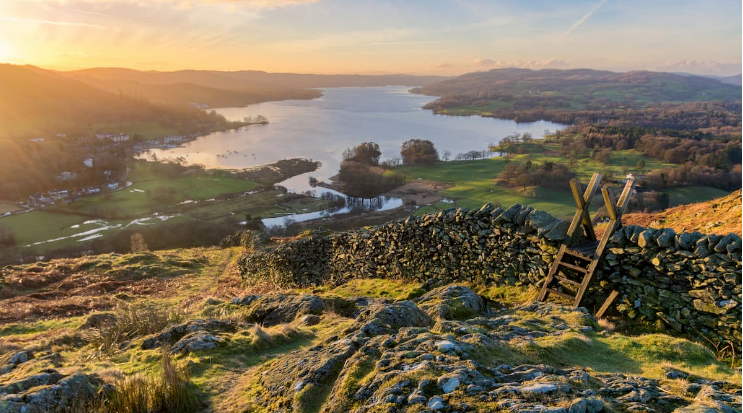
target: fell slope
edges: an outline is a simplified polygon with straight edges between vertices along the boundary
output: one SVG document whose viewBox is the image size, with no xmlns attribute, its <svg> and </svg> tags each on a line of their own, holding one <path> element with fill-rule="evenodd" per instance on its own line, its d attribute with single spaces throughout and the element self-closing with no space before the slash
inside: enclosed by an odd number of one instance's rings
<svg viewBox="0 0 743 413">
<path fill-rule="evenodd" d="M 0 138 L 25 138 L 61 132 L 72 134 L 83 134 L 92 132 L 107 123 L 123 123 L 130 124 L 154 122 L 174 130 L 195 131 L 200 129 L 207 130 L 225 120 L 220 116 L 212 116 L 202 111 L 187 107 L 177 108 L 153 104 L 145 100 L 108 92 L 63 75 L 58 72 L 46 70 L 31 66 L 0 64 Z"/>
<path fill-rule="evenodd" d="M 651 228 L 671 228 L 678 233 L 683 232 L 692 232 L 696 231 L 707 234 L 714 234 L 725 235 L 729 233 L 741 235 L 742 231 L 741 210 L 742 212 L 741 189 L 727 196 L 709 201 L 675 207 L 656 213 L 631 213 L 624 215 L 623 220 L 625 224 L 633 224 Z"/>
<path fill-rule="evenodd" d="M 211 248 L 69 259 L 3 268 L 0 281 L 0 308 L 6 309 L 0 329 L 0 412 L 107 412 L 171 410 L 146 396 L 162 374 L 176 371 L 184 391 L 168 399 L 184 412 L 465 412 L 520 411 L 585 412 L 653 411 L 667 413 L 709 408 L 730 412 L 741 407 L 739 374 L 716 360 L 713 353 L 699 344 L 661 334 L 630 336 L 612 331 L 611 323 L 600 323 L 583 309 L 574 309 L 551 303 L 532 303 L 535 292 L 523 288 L 447 285 L 427 291 L 419 284 L 377 279 L 356 279 L 339 286 L 326 285 L 310 290 L 283 290 L 271 285 L 239 286 L 233 267 L 240 248 Z M 136 391 L 145 394 L 144 402 L 122 396 Z M 98 393 L 110 401 L 103 404 Z"/>
</svg>

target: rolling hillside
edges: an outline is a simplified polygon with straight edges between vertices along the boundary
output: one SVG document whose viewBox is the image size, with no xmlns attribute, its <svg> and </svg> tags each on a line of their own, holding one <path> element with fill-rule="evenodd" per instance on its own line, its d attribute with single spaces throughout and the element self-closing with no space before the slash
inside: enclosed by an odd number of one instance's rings
<svg viewBox="0 0 743 413">
<path fill-rule="evenodd" d="M 186 107 L 176 108 L 163 105 L 157 105 L 143 99 L 108 92 L 55 72 L 31 66 L 23 66 L 0 64 L 0 139 L 21 139 L 37 136 L 43 136 L 60 132 L 83 134 L 92 132 L 109 124 L 158 124 L 174 132 L 179 131 L 197 130 L 202 127 L 211 127 L 225 120 L 220 117 L 211 116 L 202 111 Z"/>
<path fill-rule="evenodd" d="M 741 199 L 741 189 L 727 196 L 709 201 L 679 206 L 655 213 L 634 213 L 626 214 L 624 218 L 625 224 L 633 224 L 653 228 L 671 228 L 678 232 L 690 232 L 697 231 L 703 233 L 724 235 L 730 233 L 741 235 L 741 212 L 742 208 Z"/>
<path fill-rule="evenodd" d="M 471 73 L 413 90 L 418 93 L 440 97 L 424 107 L 436 113 L 454 115 L 477 115 L 509 119 L 525 122 L 545 120 L 568 124 L 583 123 L 604 123 L 612 121 L 628 124 L 665 128 L 699 128 L 697 121 L 688 121 L 689 115 L 693 118 L 717 116 L 722 113 L 726 119 L 723 126 L 738 126 L 740 114 L 741 88 L 724 82 L 699 76 L 641 71 L 619 73 L 586 69 L 559 70 L 555 69 L 532 70 L 526 69 L 497 69 L 492 71 Z M 658 122 L 654 119 L 670 112 L 675 120 Z"/>
<path fill-rule="evenodd" d="M 527 69 L 497 69 L 492 71 L 471 73 L 423 87 L 420 92 L 430 95 L 441 96 L 456 94 L 486 98 L 491 95 L 508 94 L 515 96 L 553 97 L 566 102 L 572 106 L 582 99 L 603 99 L 638 104 L 653 102 L 684 101 L 736 101 L 741 99 L 740 88 L 725 84 L 717 80 L 696 76 L 686 76 L 668 73 L 641 71 L 635 71 L 623 73 L 585 69 L 560 70 L 556 69 L 531 70 Z"/>
</svg>

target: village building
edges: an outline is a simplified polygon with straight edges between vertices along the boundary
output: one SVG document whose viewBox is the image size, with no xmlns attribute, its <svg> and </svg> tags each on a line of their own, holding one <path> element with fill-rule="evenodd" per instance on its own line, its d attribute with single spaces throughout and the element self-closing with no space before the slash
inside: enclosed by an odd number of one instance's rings
<svg viewBox="0 0 743 413">
<path fill-rule="evenodd" d="M 120 133 L 116 134 L 108 133 L 97 133 L 96 136 L 99 140 L 109 139 L 113 141 L 118 143 L 123 142 L 130 140 L 130 136 L 126 134 Z"/>
<path fill-rule="evenodd" d="M 77 172 L 72 172 L 64 171 L 66 172 L 61 172 L 57 177 L 58 182 L 59 181 L 68 181 L 76 178 L 77 176 Z"/>
</svg>

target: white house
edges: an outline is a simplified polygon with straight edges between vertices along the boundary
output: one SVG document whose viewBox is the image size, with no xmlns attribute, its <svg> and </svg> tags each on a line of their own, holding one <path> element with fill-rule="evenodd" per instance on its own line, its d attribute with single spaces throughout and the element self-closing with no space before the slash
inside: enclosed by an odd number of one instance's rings
<svg viewBox="0 0 743 413">
<path fill-rule="evenodd" d="M 107 185 L 111 190 L 115 190 L 118 189 L 119 185 L 119 184 L 115 182 L 116 183 L 111 183 Z"/>
<path fill-rule="evenodd" d="M 182 142 L 183 140 L 183 136 L 179 136 L 175 135 L 177 136 L 168 136 L 162 139 L 165 144 L 172 143 Z"/>
<path fill-rule="evenodd" d="M 36 137 L 38 138 L 32 138 L 28 140 L 31 142 L 43 142 L 44 140 L 44 138 L 40 137 Z"/>
<path fill-rule="evenodd" d="M 110 139 L 115 142 L 124 142 L 129 140 L 130 136 L 126 134 L 120 133 L 116 134 L 108 133 L 97 133 L 96 136 L 99 140 Z"/>
<path fill-rule="evenodd" d="M 66 172 L 62 172 L 57 176 L 57 180 L 62 181 L 66 181 L 77 178 L 77 172 L 70 172 L 64 171 Z"/>
<path fill-rule="evenodd" d="M 86 158 L 83 162 L 83 163 L 86 167 L 91 168 L 93 167 L 93 158 Z"/>
</svg>

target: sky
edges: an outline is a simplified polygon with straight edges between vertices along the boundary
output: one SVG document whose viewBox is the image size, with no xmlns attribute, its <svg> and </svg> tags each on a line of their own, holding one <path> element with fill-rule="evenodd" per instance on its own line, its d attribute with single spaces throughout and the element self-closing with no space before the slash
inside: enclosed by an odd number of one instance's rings
<svg viewBox="0 0 743 413">
<path fill-rule="evenodd" d="M 502 67 L 551 68 L 573 68 L 582 67 L 620 71 L 649 70 L 730 76 L 741 72 L 741 1 L 651 0 L 409 0 L 0 0 L 0 62 L 31 65 L 62 70 L 95 67 L 125 67 L 143 70 L 209 69 L 214 70 L 263 70 L 273 72 L 326 73 L 398 73 L 450 75 Z"/>
</svg>

